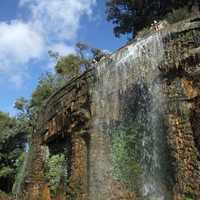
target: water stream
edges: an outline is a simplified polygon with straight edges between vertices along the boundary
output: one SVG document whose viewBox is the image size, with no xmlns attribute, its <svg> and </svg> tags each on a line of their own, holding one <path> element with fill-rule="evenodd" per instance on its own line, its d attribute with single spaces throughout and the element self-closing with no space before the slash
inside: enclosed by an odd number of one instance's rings
<svg viewBox="0 0 200 200">
<path fill-rule="evenodd" d="M 90 199 L 95 199 L 104 200 L 110 197 L 113 189 L 112 184 L 113 180 L 120 182 L 126 183 L 128 190 L 137 192 L 141 199 L 154 200 L 166 200 L 169 198 L 166 184 L 167 158 L 165 155 L 165 131 L 162 124 L 162 115 L 164 112 L 163 103 L 165 100 L 160 83 L 158 78 L 160 73 L 158 66 L 165 58 L 164 49 L 161 35 L 157 33 L 148 37 L 126 47 L 100 62 L 96 69 L 96 76 L 97 80 L 93 90 L 93 111 L 95 114 L 93 125 L 94 129 L 93 140 L 91 147 L 94 151 L 92 159 L 96 161 L 91 163 L 91 178 L 90 183 L 92 187 Z"/>
</svg>

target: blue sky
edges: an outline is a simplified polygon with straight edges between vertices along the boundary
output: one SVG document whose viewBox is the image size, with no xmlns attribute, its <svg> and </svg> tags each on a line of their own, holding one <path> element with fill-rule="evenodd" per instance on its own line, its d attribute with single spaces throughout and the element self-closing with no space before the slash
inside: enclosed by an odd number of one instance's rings
<svg viewBox="0 0 200 200">
<path fill-rule="evenodd" d="M 0 88 L 0 110 L 14 114 L 13 104 L 16 98 L 23 96 L 29 98 L 32 92 L 37 85 L 37 81 L 41 74 L 52 70 L 54 65 L 53 61 L 50 59 L 47 52 L 51 49 L 58 52 L 62 55 L 66 55 L 70 53 L 74 52 L 74 44 L 79 41 L 89 44 L 91 46 L 106 50 L 113 51 L 123 45 L 128 39 L 125 37 L 119 39 L 114 37 L 112 29 L 113 28 L 112 24 L 106 21 L 105 10 L 105 0 L 1 0 L 0 3 Z"/>
</svg>

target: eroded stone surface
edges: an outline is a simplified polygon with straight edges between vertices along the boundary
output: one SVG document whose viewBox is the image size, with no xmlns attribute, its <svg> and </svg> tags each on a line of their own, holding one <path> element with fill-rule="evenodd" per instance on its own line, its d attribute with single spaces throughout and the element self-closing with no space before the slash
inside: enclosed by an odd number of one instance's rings
<svg viewBox="0 0 200 200">
<path fill-rule="evenodd" d="M 165 55 L 165 61 L 161 62 L 159 67 L 161 74 L 162 86 L 164 94 L 167 100 L 163 106 L 167 108 L 164 121 L 166 122 L 167 130 L 168 145 L 170 150 L 172 168 L 174 179 L 173 187 L 174 199 L 185 200 L 186 197 L 191 197 L 195 200 L 200 199 L 200 98 L 200 24 L 199 17 L 195 20 L 189 20 L 174 25 L 167 30 L 162 30 Z M 50 200 L 48 188 L 43 175 L 43 159 L 42 146 L 51 144 L 58 138 L 63 138 L 69 145 L 69 179 L 67 188 L 61 186 L 59 190 L 67 195 L 67 199 L 86 200 L 95 200 L 90 198 L 94 186 L 90 182 L 96 172 L 91 171 L 90 167 L 95 164 L 95 157 L 103 153 L 104 149 L 98 152 L 98 147 L 104 145 L 102 139 L 91 126 L 92 112 L 91 113 L 90 84 L 94 81 L 92 78 L 92 70 L 77 78 L 58 91 L 48 100 L 41 113 L 38 123 L 37 137 L 33 136 L 33 145 L 35 149 L 34 153 L 35 159 L 30 160 L 29 175 L 25 189 L 29 195 L 28 200 Z M 115 200 L 119 199 L 130 200 L 136 199 L 135 194 L 129 192 L 124 184 L 107 177 L 105 187 L 109 186 L 109 194 L 106 194 L 106 200 Z M 65 195 L 58 194 L 56 200 L 61 200 L 65 199 Z M 95 147 L 95 144 L 100 146 Z M 41 194 L 47 194 L 42 196 Z"/>
</svg>

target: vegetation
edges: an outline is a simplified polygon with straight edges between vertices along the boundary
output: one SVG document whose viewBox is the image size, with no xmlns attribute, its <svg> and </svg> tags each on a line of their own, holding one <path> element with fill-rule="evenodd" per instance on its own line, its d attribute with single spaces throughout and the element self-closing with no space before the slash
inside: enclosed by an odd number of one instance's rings
<svg viewBox="0 0 200 200">
<path fill-rule="evenodd" d="M 115 25 L 114 30 L 115 36 L 118 37 L 125 34 L 132 34 L 132 38 L 134 38 L 136 33 L 141 30 L 145 27 L 150 27 L 154 20 L 160 20 L 165 19 L 166 15 L 171 13 L 173 14 L 176 10 L 182 8 L 186 8 L 182 12 L 180 16 L 185 16 L 188 11 L 189 13 L 194 5 L 195 5 L 200 7 L 200 4 L 198 0 L 190 0 L 192 1 L 184 0 L 147 0 L 107 0 L 106 6 L 107 8 L 107 20 L 110 21 Z"/>
<path fill-rule="evenodd" d="M 53 93 L 57 86 L 56 79 L 52 74 L 48 73 L 40 77 L 38 84 L 35 90 L 36 91 L 33 91 L 31 100 L 30 101 L 30 109 L 31 107 L 33 112 L 34 107 L 37 110 L 41 107 L 44 101 Z"/>
<path fill-rule="evenodd" d="M 36 125 L 38 114 L 43 104 L 53 93 L 57 89 L 65 84 L 69 80 L 74 77 L 79 75 L 90 68 L 93 63 L 99 62 L 106 53 L 97 48 L 93 48 L 80 42 L 76 44 L 76 53 L 65 56 L 60 56 L 57 52 L 49 51 L 50 57 L 54 58 L 56 62 L 55 67 L 55 73 L 47 73 L 41 76 L 35 89 L 32 94 L 31 98 L 28 100 L 23 97 L 18 98 L 14 105 L 18 112 L 17 117 L 12 117 L 8 114 L 0 111 L 0 190 L 10 194 L 15 181 L 19 181 L 24 175 L 21 168 L 24 164 L 25 157 L 27 156 L 27 148 L 29 139 Z M 107 8 L 107 17 L 108 21 L 112 21 L 115 26 L 113 31 L 117 37 L 126 34 L 131 34 L 133 38 L 137 32 L 141 30 L 145 27 L 145 32 L 155 19 L 160 20 L 167 18 L 168 22 L 172 23 L 180 20 L 187 16 L 193 5 L 200 4 L 198 0 L 145 0 L 107 0 L 106 6 Z M 113 167 L 113 174 L 116 179 L 125 182 L 132 188 L 134 187 L 135 179 L 141 172 L 139 160 L 140 152 L 137 143 L 143 128 L 140 124 L 126 122 L 126 123 L 112 130 L 111 136 L 112 138 L 112 150 L 111 148 Z M 63 166 L 66 162 L 64 154 L 51 155 L 46 162 L 45 173 L 46 178 L 49 183 L 51 191 L 55 196 L 59 185 L 64 175 Z M 192 200 L 189 197 L 185 200 Z M 0 194 L 0 198 L 4 193 Z"/>
<path fill-rule="evenodd" d="M 52 192 L 53 196 L 55 196 L 59 186 L 61 182 L 64 175 L 65 175 L 64 168 L 64 164 L 66 163 L 64 154 L 57 154 L 49 157 L 46 163 L 45 172 L 45 176 L 49 184 L 51 192 Z"/>
<path fill-rule="evenodd" d="M 188 197 L 184 200 L 194 200 L 192 198 L 188 198 Z"/>
<path fill-rule="evenodd" d="M 106 55 L 106 53 L 97 48 L 91 48 L 87 45 L 82 43 L 77 43 L 76 45 L 76 49 L 77 53 L 68 55 L 67 56 L 59 57 L 57 53 L 54 53 L 50 52 L 50 56 L 52 56 L 57 59 L 57 63 L 55 66 L 56 73 L 62 77 L 66 80 L 68 80 L 73 77 L 76 76 L 80 75 L 83 72 L 89 69 L 90 69 L 91 65 L 93 61 L 97 62 L 100 61 L 101 58 Z"/>
<path fill-rule="evenodd" d="M 24 125 L 22 125 L 21 121 L 9 116 L 8 114 L 1 112 L 0 113 L 0 190 L 2 190 L 8 193 L 12 191 L 12 186 L 14 183 L 17 169 L 20 161 L 19 158 L 22 154 L 24 150 L 26 142 L 27 142 L 26 134 L 26 130 L 20 128 Z"/>
<path fill-rule="evenodd" d="M 139 139 L 142 132 L 142 126 L 136 123 L 127 123 L 125 124 L 120 126 L 115 129 L 113 129 L 111 134 L 112 136 L 112 158 L 113 170 L 113 174 L 116 179 L 126 183 L 130 188 L 130 189 L 134 189 L 136 185 L 134 185 L 137 180 L 136 176 L 137 178 L 141 172 L 140 163 L 139 164 L 140 158 L 140 151 L 138 148 Z"/>
<path fill-rule="evenodd" d="M 63 75 L 63 77 L 67 80 L 72 77 L 79 75 L 80 75 L 80 73 L 81 65 L 85 64 L 85 60 L 81 59 L 79 56 L 71 54 L 71 55 L 66 56 L 59 59 L 55 67 L 57 73 Z"/>
</svg>

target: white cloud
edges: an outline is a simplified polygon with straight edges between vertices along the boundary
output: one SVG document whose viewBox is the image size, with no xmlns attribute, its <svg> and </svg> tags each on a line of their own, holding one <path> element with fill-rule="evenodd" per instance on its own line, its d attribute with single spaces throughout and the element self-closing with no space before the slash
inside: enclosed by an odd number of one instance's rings
<svg viewBox="0 0 200 200">
<path fill-rule="evenodd" d="M 43 48 L 44 46 L 43 39 L 40 34 L 39 34 L 33 30 L 32 29 L 28 24 L 25 24 L 19 21 L 13 21 L 8 24 L 6 23 L 0 23 L 0 61 L 4 63 L 8 59 L 7 63 L 11 62 L 17 64 L 23 64 L 27 62 L 31 59 L 40 57 L 42 54 L 44 49 Z M 0 68 L 4 67 L 0 65 Z"/>
<path fill-rule="evenodd" d="M 87 15 L 91 15 L 92 11 L 92 6 L 95 4 L 96 0 L 40 0 L 21 0 L 20 3 L 21 6 L 25 6 L 30 9 L 31 13 L 31 20 L 35 28 L 39 31 L 44 33 L 45 34 L 50 34 L 54 36 L 59 40 L 70 40 L 76 37 L 76 34 L 80 25 L 80 20 L 82 15 L 86 14 Z"/>
<path fill-rule="evenodd" d="M 77 32 L 80 26 L 81 18 L 84 14 L 90 16 L 92 12 L 92 6 L 95 5 L 95 0 L 20 0 L 19 5 L 28 11 L 29 11 L 30 15 L 27 20 L 17 19 L 8 23 L 0 22 L 0 73 L 6 75 L 11 82 L 15 82 L 19 86 L 21 85 L 25 72 L 26 74 L 27 67 L 33 59 L 39 60 L 41 59 L 45 59 L 44 56 L 49 49 L 59 52 L 62 55 L 74 52 L 72 45 L 67 45 L 72 43 L 77 36 Z"/>
<path fill-rule="evenodd" d="M 43 54 L 45 45 L 43 39 L 40 34 L 34 31 L 31 26 L 20 21 L 12 21 L 9 23 L 0 23 L 0 69 L 1 75 L 5 76 L 8 82 L 10 82 L 15 88 L 19 88 L 23 85 L 23 81 L 26 77 L 27 69 L 27 64 L 33 59 L 39 59 Z"/>
</svg>

